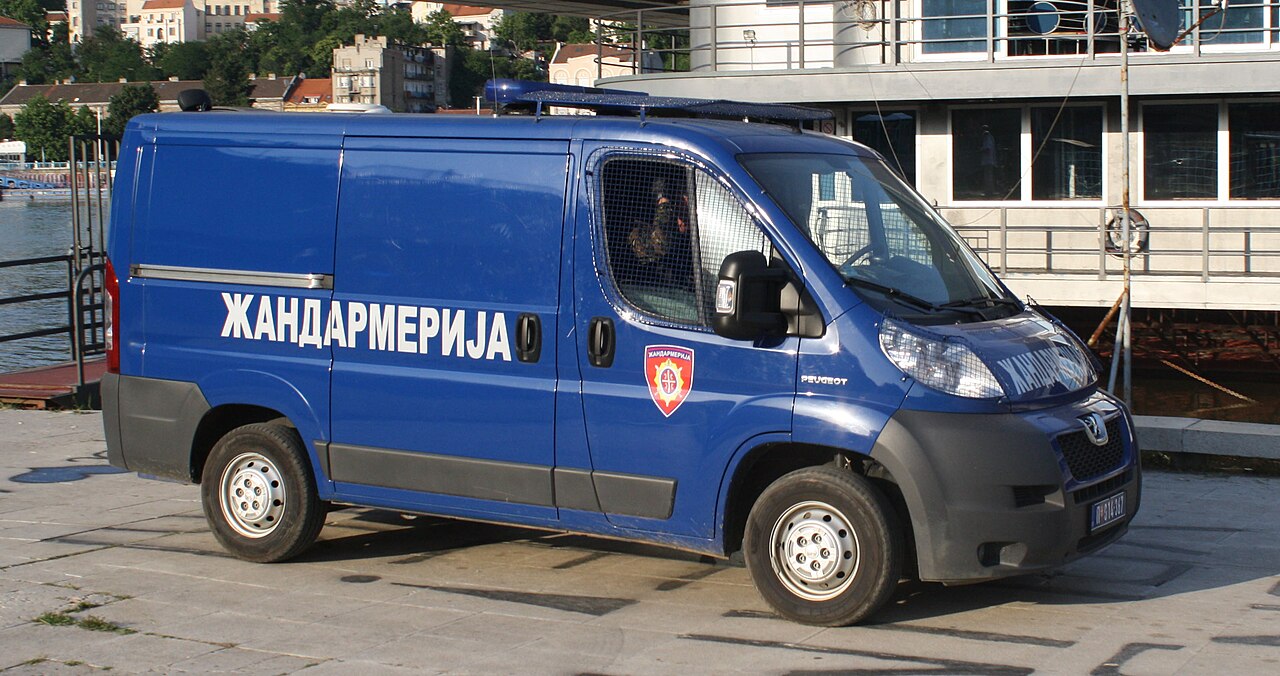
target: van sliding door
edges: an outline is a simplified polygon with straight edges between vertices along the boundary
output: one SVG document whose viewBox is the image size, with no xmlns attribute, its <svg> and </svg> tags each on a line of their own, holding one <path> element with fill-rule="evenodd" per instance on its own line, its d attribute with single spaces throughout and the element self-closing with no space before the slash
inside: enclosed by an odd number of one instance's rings
<svg viewBox="0 0 1280 676">
<path fill-rule="evenodd" d="M 364 502 L 461 514 L 520 516 L 537 520 L 556 518 L 552 489 L 557 317 L 568 142 L 556 141 L 383 138 L 349 137 L 345 143 L 340 196 L 334 302 L 329 330 L 334 351 L 331 472 L 338 493 Z"/>
</svg>

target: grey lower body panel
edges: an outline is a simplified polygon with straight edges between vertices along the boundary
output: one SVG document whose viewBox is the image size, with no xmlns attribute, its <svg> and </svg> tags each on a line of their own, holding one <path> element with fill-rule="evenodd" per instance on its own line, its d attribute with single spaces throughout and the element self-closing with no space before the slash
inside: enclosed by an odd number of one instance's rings
<svg viewBox="0 0 1280 676">
<path fill-rule="evenodd" d="M 623 516 L 663 519 L 669 518 L 673 507 L 676 482 L 671 479 L 489 460 L 333 443 L 327 445 L 329 477 L 338 482 L 522 504 L 601 512 Z"/>
<path fill-rule="evenodd" d="M 191 463 L 192 445 L 198 425 L 211 408 L 195 383 L 109 374 L 102 379 L 104 425 L 108 446 L 108 460 L 114 466 L 137 472 L 190 482 L 195 480 Z"/>
<path fill-rule="evenodd" d="M 921 579 L 944 582 L 969 582 L 1024 574 L 1056 567 L 1105 546 L 1124 534 L 1140 503 L 1140 470 L 1137 447 L 1127 429 L 1129 447 L 1122 464 L 1086 484 L 1071 484 L 1049 434 L 1023 415 L 981 415 L 899 411 L 880 434 L 871 456 L 887 468 L 898 483 L 909 512 Z M 1121 520 L 1090 532 L 1090 509 L 1097 501 L 1124 492 L 1127 511 Z M 1066 406 L 1059 419 L 1070 419 L 1079 412 Z"/>
</svg>

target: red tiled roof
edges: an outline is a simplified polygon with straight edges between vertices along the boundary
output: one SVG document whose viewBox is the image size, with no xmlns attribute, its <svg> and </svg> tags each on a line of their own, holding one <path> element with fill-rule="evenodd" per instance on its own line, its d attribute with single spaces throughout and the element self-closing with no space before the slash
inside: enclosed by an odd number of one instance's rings
<svg viewBox="0 0 1280 676">
<path fill-rule="evenodd" d="M 565 63 L 569 60 L 586 56 L 596 57 L 597 53 L 597 45 L 588 43 L 589 44 L 563 44 L 552 59 L 552 63 Z M 605 47 L 599 52 L 603 58 L 614 58 L 620 61 L 629 62 L 633 60 L 633 53 L 629 50 Z"/>
<path fill-rule="evenodd" d="M 277 21 L 281 18 L 281 13 L 251 13 L 245 15 L 245 23 L 251 23 L 264 20 Z"/>
<path fill-rule="evenodd" d="M 487 7 L 471 6 L 456 4 L 444 4 L 441 9 L 454 17 L 465 16 L 478 16 L 487 15 L 494 11 L 494 8 Z"/>
<path fill-rule="evenodd" d="M 10 26 L 17 27 L 30 28 L 22 23 L 16 20 L 6 17 L 0 16 L 0 26 Z"/>
<path fill-rule="evenodd" d="M 302 81 L 293 91 L 287 99 L 288 103 L 301 104 L 305 103 L 305 98 L 318 97 L 321 103 L 332 103 L 332 83 L 331 78 L 309 78 Z"/>
<path fill-rule="evenodd" d="M 67 13 L 63 11 L 46 11 L 46 21 L 50 23 L 63 22 L 67 22 Z"/>
<path fill-rule="evenodd" d="M 146 0 L 141 8 L 145 10 L 182 9 L 186 4 L 187 0 Z"/>
</svg>

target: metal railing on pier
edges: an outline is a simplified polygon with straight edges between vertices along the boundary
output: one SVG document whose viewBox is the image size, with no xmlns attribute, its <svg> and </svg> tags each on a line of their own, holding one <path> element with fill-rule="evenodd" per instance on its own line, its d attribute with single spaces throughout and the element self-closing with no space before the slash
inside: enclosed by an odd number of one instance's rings
<svg viewBox="0 0 1280 676">
<path fill-rule="evenodd" d="M 1264 207 L 1142 207 L 1141 212 L 1151 225 L 1139 234 L 1144 242 L 1133 257 L 1133 274 L 1199 278 L 1202 282 L 1247 277 L 1280 278 L 1280 227 Z M 1097 209 L 1089 220 L 1089 211 L 1072 208 L 1007 208 L 983 211 L 978 222 L 967 222 L 968 214 L 979 210 L 942 209 L 960 234 L 997 272 L 1036 273 L 1095 276 L 1101 280 L 1121 277 L 1121 264 L 1118 252 L 1120 238 L 1113 220 L 1115 209 Z"/>
<path fill-rule="evenodd" d="M 0 345 L 64 334 L 68 340 L 68 356 L 76 364 L 79 387 L 86 385 L 85 360 L 105 353 L 104 280 L 105 245 L 109 201 L 113 180 L 113 170 L 119 148 L 118 139 L 99 135 L 83 135 L 69 138 L 68 185 L 70 189 L 72 245 L 69 251 L 60 255 L 26 258 L 0 262 L 0 270 L 16 270 L 30 273 L 30 277 L 40 277 L 42 269 L 57 265 L 64 271 L 58 277 L 66 281 L 57 288 L 48 288 L 0 296 L 0 307 L 63 301 L 66 309 L 66 321 L 27 327 L 7 335 L 0 335 Z"/>
<path fill-rule="evenodd" d="M 67 336 L 70 359 L 78 365 L 79 385 L 84 386 L 84 360 L 105 353 L 105 328 L 103 311 L 102 262 L 104 256 L 99 252 L 76 253 L 69 252 L 61 255 L 0 261 L 0 270 L 24 270 L 37 272 L 50 267 L 60 267 L 64 273 L 61 277 L 66 284 L 39 290 L 0 296 L 0 307 L 61 301 L 66 307 L 65 323 L 45 324 L 0 336 L 0 345 L 50 336 Z M 91 261 L 83 270 L 75 267 L 77 262 Z"/>
</svg>

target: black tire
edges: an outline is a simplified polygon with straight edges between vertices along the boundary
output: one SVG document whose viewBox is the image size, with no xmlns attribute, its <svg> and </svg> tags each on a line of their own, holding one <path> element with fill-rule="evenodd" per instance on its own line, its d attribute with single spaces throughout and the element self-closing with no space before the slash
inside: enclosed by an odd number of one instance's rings
<svg viewBox="0 0 1280 676">
<path fill-rule="evenodd" d="M 314 542 L 324 524 L 326 509 L 318 497 L 313 473 L 302 441 L 293 429 L 278 424 L 258 423 L 236 428 L 219 440 L 212 450 L 203 469 L 201 490 L 204 513 L 216 538 L 226 550 L 238 558 L 263 563 L 283 561 L 298 555 Z"/>
<path fill-rule="evenodd" d="M 865 619 L 890 599 L 900 578 L 904 550 L 897 516 L 886 496 L 865 478 L 832 465 L 800 469 L 778 479 L 761 494 L 750 511 L 744 536 L 744 558 L 756 587 L 767 603 L 783 617 L 802 623 L 826 626 L 844 626 Z"/>
</svg>

